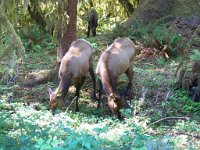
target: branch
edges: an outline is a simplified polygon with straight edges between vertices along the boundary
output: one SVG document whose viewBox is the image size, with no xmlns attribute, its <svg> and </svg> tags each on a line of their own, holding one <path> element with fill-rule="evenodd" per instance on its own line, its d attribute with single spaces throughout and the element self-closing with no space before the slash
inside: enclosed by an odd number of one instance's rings
<svg viewBox="0 0 200 150">
<path fill-rule="evenodd" d="M 148 89 L 143 86 L 142 89 L 142 93 L 140 98 L 138 99 L 140 100 L 144 100 L 147 93 Z"/>
<path fill-rule="evenodd" d="M 189 118 L 187 117 L 164 117 L 166 118 L 162 118 L 154 122 L 149 125 L 148 126 L 147 128 L 155 124 L 164 120 L 171 119 L 176 119 L 189 120 Z"/>
<path fill-rule="evenodd" d="M 166 95 L 164 101 L 167 101 L 169 97 L 170 93 L 170 90 Z"/>
<path fill-rule="evenodd" d="M 190 136 L 195 138 L 200 139 L 200 135 L 195 135 L 187 133 L 181 132 L 174 132 L 176 133 L 173 132 L 168 133 L 171 135 L 177 134 L 178 135 L 185 135 Z M 150 133 L 157 136 L 163 135 L 164 134 L 156 133 Z"/>
<path fill-rule="evenodd" d="M 76 95 L 75 98 L 74 97 L 72 101 L 66 110 L 67 112 L 71 106 L 76 98 L 78 97 Z"/>
<path fill-rule="evenodd" d="M 177 134 L 180 135 L 180 134 L 189 136 L 200 139 L 200 135 L 195 135 L 187 133 L 179 132 L 177 132 L 173 134 Z"/>
</svg>

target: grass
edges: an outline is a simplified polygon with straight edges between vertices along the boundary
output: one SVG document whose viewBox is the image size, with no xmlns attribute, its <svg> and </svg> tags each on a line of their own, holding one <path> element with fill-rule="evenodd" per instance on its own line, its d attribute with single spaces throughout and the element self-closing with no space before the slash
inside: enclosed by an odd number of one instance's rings
<svg viewBox="0 0 200 150">
<path fill-rule="evenodd" d="M 40 85 L 30 88 L 24 88 L 17 85 L 7 85 L 1 81 L 0 90 L 0 149 L 91 149 L 106 149 L 110 150 L 121 149 L 181 149 L 200 149 L 200 140 L 194 136 L 199 136 L 200 132 L 199 118 L 200 112 L 200 104 L 191 101 L 191 100 L 184 91 L 176 90 L 172 87 L 176 80 L 174 73 L 178 63 L 176 59 L 171 59 L 162 63 L 142 61 L 137 60 L 134 70 L 134 76 L 133 99 L 130 100 L 131 109 L 122 109 L 125 118 L 123 122 L 111 117 L 106 102 L 106 97 L 103 97 L 103 107 L 97 111 L 96 107 L 96 103 L 91 101 L 90 96 L 92 92 L 91 78 L 88 76 L 81 91 L 80 102 L 80 113 L 74 112 L 74 103 L 69 110 L 57 111 L 54 116 L 48 108 L 48 102 L 49 98 L 46 89 L 46 85 Z M 37 70 L 52 68 L 51 64 L 56 60 L 54 55 L 48 55 L 45 51 L 35 52 L 29 51 L 27 57 L 26 63 L 21 65 L 19 82 L 20 84 L 28 73 Z M 95 47 L 94 58 L 94 62 L 95 66 L 101 51 L 105 48 L 107 44 L 104 39 L 95 37 L 97 40 L 90 39 Z M 162 118 L 169 117 L 182 117 L 189 117 L 189 120 L 169 119 L 150 125 L 152 123 Z M 66 100 L 69 106 L 75 94 L 74 87 L 71 87 Z M 126 76 L 121 76 L 119 82 L 119 88 L 126 87 L 127 81 Z M 141 92 L 143 87 L 148 89 L 144 100 L 139 100 L 141 96 Z M 168 92 L 170 97 L 165 99 Z M 49 83 L 55 88 L 56 87 L 53 83 Z"/>
</svg>

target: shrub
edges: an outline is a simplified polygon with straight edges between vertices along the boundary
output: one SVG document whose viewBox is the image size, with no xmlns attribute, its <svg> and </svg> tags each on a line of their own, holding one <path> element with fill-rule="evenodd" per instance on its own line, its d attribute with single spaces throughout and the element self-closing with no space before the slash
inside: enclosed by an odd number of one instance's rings
<svg viewBox="0 0 200 150">
<path fill-rule="evenodd" d="M 153 47 L 159 50 L 163 50 L 161 49 L 165 46 L 167 46 L 167 53 L 171 55 L 176 56 L 177 54 L 177 50 L 178 50 L 182 49 L 183 45 L 181 44 L 180 44 L 182 40 L 182 36 L 174 31 L 174 30 L 167 27 L 167 24 L 159 23 L 154 23 L 147 26 L 143 27 L 138 20 L 133 18 L 135 24 L 133 25 L 129 28 L 125 29 L 122 25 L 118 25 L 115 27 L 110 35 L 111 39 L 114 39 L 118 37 L 128 37 L 135 40 L 136 39 L 140 41 L 146 45 L 147 46 Z"/>
<path fill-rule="evenodd" d="M 194 51 L 193 49 L 191 56 L 190 55 L 191 60 L 196 61 L 200 60 L 200 51 L 195 49 Z"/>
</svg>

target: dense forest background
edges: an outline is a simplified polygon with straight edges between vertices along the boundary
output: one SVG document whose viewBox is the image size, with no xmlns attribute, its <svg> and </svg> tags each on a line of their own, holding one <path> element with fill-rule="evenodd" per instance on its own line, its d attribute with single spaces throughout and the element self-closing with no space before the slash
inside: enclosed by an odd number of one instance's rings
<svg viewBox="0 0 200 150">
<path fill-rule="evenodd" d="M 200 149 L 200 144 L 200 72 L 200 0 L 194 0 L 71 0 L 0 0 L 0 112 L 0 149 L 125 149 Z M 53 115 L 49 108 L 49 96 L 46 89 L 47 83 L 56 88 L 58 81 L 58 70 L 60 62 L 68 49 L 72 41 L 79 38 L 83 38 L 90 42 L 94 49 L 93 59 L 95 68 L 100 55 L 113 40 L 118 37 L 128 37 L 135 43 L 137 52 L 134 70 L 134 80 L 131 99 L 124 97 L 130 107 L 121 109 L 124 119 L 121 121 L 111 116 L 105 95 L 102 99 L 102 107 L 98 110 L 96 102 L 91 101 L 90 95 L 92 91 L 91 79 L 89 75 L 81 90 L 80 103 L 80 112 L 74 112 L 74 87 L 70 88 L 66 101 L 68 107 L 64 110 L 59 110 Z M 96 9 L 98 16 L 97 36 L 87 38 L 88 14 L 92 8 Z M 127 78 L 122 74 L 118 84 L 119 92 L 127 83 Z"/>
</svg>

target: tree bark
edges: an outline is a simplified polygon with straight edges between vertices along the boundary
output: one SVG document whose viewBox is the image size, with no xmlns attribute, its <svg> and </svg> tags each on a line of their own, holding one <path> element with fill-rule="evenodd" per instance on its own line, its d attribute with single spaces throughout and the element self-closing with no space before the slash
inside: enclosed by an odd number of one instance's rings
<svg viewBox="0 0 200 150">
<path fill-rule="evenodd" d="M 133 5 L 128 1 L 130 0 L 119 0 L 119 1 L 126 11 L 127 15 L 130 17 L 133 13 L 135 9 Z"/>
<path fill-rule="evenodd" d="M 195 101 L 200 102 L 200 61 L 196 61 L 191 65 L 186 65 L 185 63 L 179 71 L 178 77 L 178 81 L 175 86 L 178 88 L 180 88 L 186 90 L 189 94 L 190 97 Z"/>
<path fill-rule="evenodd" d="M 53 81 L 57 83 L 58 81 L 58 72 L 61 61 L 63 57 L 68 50 L 71 44 L 76 38 L 76 31 L 77 13 L 77 0 L 67 0 L 67 6 L 66 8 L 67 14 L 69 17 L 69 18 L 66 31 L 60 41 L 60 44 L 57 50 L 57 65 L 55 69 L 51 70 L 47 70 L 41 71 L 34 73 L 30 74 L 25 84 L 23 85 L 29 86 L 33 86 L 39 84 L 43 84 L 49 81 Z"/>
<path fill-rule="evenodd" d="M 94 7 L 93 2 L 92 0 L 88 0 L 89 3 L 91 8 Z"/>
<path fill-rule="evenodd" d="M 76 30 L 77 14 L 77 0 L 68 0 L 67 9 L 67 15 L 69 16 L 69 20 L 67 26 L 67 30 L 64 34 L 60 41 L 60 45 L 57 51 L 57 61 L 59 65 L 63 57 L 68 50 L 70 46 L 70 45 L 76 38 Z"/>
</svg>

